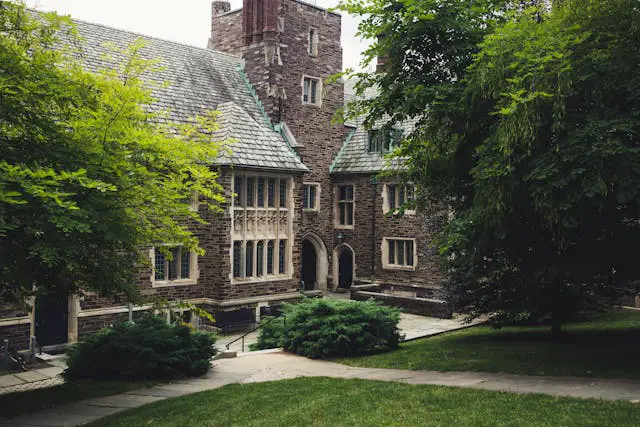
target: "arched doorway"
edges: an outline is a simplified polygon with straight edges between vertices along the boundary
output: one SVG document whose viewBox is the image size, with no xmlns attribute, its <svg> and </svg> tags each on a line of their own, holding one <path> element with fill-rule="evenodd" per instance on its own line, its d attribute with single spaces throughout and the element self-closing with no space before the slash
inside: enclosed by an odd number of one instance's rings
<svg viewBox="0 0 640 427">
<path fill-rule="evenodd" d="M 347 244 L 343 243 L 335 248 L 334 253 L 334 283 L 337 288 L 347 289 L 351 287 L 355 278 L 355 262 L 353 249 Z"/>
<path fill-rule="evenodd" d="M 302 259 L 302 274 L 301 274 L 305 290 L 313 290 L 317 281 L 317 253 L 312 243 L 308 240 L 303 240 L 302 245 L 301 257 Z"/>
<path fill-rule="evenodd" d="M 305 290 L 311 290 L 316 289 L 323 290 L 327 290 L 328 262 L 328 257 L 325 245 L 321 239 L 314 233 L 308 233 L 303 236 L 301 247 L 301 278 L 304 282 Z"/>
</svg>

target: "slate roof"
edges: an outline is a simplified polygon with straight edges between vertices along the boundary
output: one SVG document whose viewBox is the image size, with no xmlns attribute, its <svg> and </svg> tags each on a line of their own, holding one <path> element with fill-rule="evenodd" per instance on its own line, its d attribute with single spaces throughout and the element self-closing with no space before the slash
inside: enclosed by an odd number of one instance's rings
<svg viewBox="0 0 640 427">
<path fill-rule="evenodd" d="M 401 170 L 403 167 L 403 162 L 401 158 L 395 158 L 391 159 L 378 153 L 368 153 L 368 130 L 362 126 L 362 120 L 359 118 L 345 122 L 345 125 L 354 128 L 348 135 L 340 151 L 334 159 L 330 169 L 331 174 L 350 173 L 375 173 L 390 170 Z M 355 99 L 354 80 L 347 80 L 344 84 L 344 94 L 345 104 Z M 401 126 L 406 134 L 412 131 L 416 121 L 407 121 Z M 375 96 L 375 89 L 367 89 L 364 96 L 369 97 Z"/>
<path fill-rule="evenodd" d="M 107 46 L 113 43 L 120 51 L 141 38 L 147 45 L 139 51 L 142 58 L 158 60 L 159 71 L 142 75 L 148 82 L 167 83 L 163 86 L 152 85 L 155 100 L 150 109 L 168 112 L 168 121 L 183 122 L 212 110 L 222 110 L 218 120 L 222 126 L 219 134 L 236 140 L 228 146 L 232 152 L 223 155 L 213 163 L 253 168 L 264 168 L 303 172 L 308 170 L 289 146 L 284 138 L 272 128 L 243 71 L 244 61 L 237 56 L 160 39 L 73 19 L 80 37 L 81 59 L 86 70 L 94 72 L 105 69 L 112 69 L 123 66 L 125 55 L 113 50 Z"/>
</svg>

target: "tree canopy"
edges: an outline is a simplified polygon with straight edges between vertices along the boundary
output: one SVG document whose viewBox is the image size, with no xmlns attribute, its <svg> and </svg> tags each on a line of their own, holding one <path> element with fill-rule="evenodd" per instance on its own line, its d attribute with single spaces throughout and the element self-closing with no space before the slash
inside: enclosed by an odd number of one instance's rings
<svg viewBox="0 0 640 427">
<path fill-rule="evenodd" d="M 121 68 L 94 73 L 84 71 L 76 48 L 79 44 L 71 20 L 49 13 L 37 13 L 26 10 L 22 4 L 0 1 L 0 172 L 0 299 L 22 300 L 35 290 L 68 293 L 82 289 L 106 293 L 124 291 L 135 297 L 134 272 L 145 260 L 139 248 L 157 243 L 181 245 L 200 252 L 197 239 L 188 226 L 204 219 L 189 207 L 195 194 L 209 210 L 216 210 L 223 199 L 216 171 L 209 166 L 222 146 L 212 137 L 216 126 L 214 112 L 187 123 L 167 123 L 163 113 L 151 110 L 153 83 L 141 77 L 158 66 L 155 62 L 143 60 L 139 54 L 142 45 L 138 43 L 113 53 L 126 55 Z"/>
<path fill-rule="evenodd" d="M 575 310 L 604 302 L 616 287 L 632 287 L 640 277 L 636 256 L 640 245 L 640 193 L 640 73 L 640 5 L 634 0 L 565 0 L 549 6 L 544 2 L 503 2 L 460 0 L 408 0 L 389 2 L 343 2 L 341 9 L 364 16 L 360 35 L 378 40 L 368 51 L 365 63 L 380 55 L 388 59 L 384 74 L 355 73 L 360 79 L 357 89 L 376 86 L 380 96 L 352 105 L 345 114 L 368 114 L 368 124 L 387 116 L 393 121 L 419 116 L 421 123 L 394 154 L 407 158 L 406 178 L 419 184 L 418 203 L 427 204 L 433 201 L 450 207 L 455 214 L 439 238 L 439 249 L 450 295 L 458 310 L 476 316 L 487 313 L 512 318 L 524 315 L 537 318 L 551 317 L 556 330 Z"/>
</svg>

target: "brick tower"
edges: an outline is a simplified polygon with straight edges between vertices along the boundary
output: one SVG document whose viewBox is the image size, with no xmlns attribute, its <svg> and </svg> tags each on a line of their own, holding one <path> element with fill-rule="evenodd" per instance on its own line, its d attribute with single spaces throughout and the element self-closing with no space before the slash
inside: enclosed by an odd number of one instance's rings
<svg viewBox="0 0 640 427">
<path fill-rule="evenodd" d="M 333 191 L 329 174 L 330 165 L 342 146 L 346 133 L 344 126 L 331 124 L 331 119 L 344 102 L 344 91 L 342 82 L 328 83 L 326 79 L 342 70 L 341 27 L 341 16 L 311 4 L 296 0 L 244 0 L 242 9 L 231 11 L 228 1 L 214 1 L 212 5 L 212 29 L 209 47 L 215 50 L 236 54 L 245 59 L 245 71 L 273 124 L 282 125 L 291 144 L 311 172 L 306 174 L 299 189 L 301 200 L 307 199 L 304 206 L 299 206 L 300 228 L 296 239 L 300 247 L 302 276 L 315 283 L 319 289 L 331 288 L 332 264 L 332 250 L 334 246 L 333 209 Z"/>
</svg>

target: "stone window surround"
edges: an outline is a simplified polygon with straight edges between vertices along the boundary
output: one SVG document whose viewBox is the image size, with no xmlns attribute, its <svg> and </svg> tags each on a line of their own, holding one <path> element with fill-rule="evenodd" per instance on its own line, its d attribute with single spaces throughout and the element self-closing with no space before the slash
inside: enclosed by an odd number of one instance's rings
<svg viewBox="0 0 640 427">
<path fill-rule="evenodd" d="M 303 182 L 303 211 L 308 212 L 315 212 L 320 210 L 320 202 L 321 184 L 318 182 Z M 312 186 L 316 188 L 315 195 L 315 208 L 305 208 L 304 205 L 307 195 L 307 186 Z"/>
<path fill-rule="evenodd" d="M 387 214 L 390 212 L 389 203 L 388 186 L 400 186 L 411 187 L 411 191 L 415 194 L 415 186 L 412 184 L 402 184 L 398 182 L 389 182 L 383 184 L 382 195 L 382 210 L 383 214 Z M 411 216 L 416 214 L 416 209 L 408 209 L 403 212 L 404 216 L 405 215 Z M 394 217 L 400 213 L 399 208 L 396 208 L 393 213 Z"/>
<path fill-rule="evenodd" d="M 259 177 L 264 178 L 267 183 L 270 178 L 276 178 L 275 207 L 268 207 L 266 202 L 264 207 L 249 207 L 235 206 L 235 197 L 231 197 L 230 215 L 232 220 L 229 253 L 230 264 L 229 277 L 231 284 L 244 284 L 266 282 L 293 279 L 293 270 L 292 251 L 294 242 L 293 223 L 294 208 L 289 210 L 289 206 L 294 206 L 294 180 L 292 175 L 247 170 L 247 171 L 235 171 L 232 177 L 231 188 L 235 189 L 235 176 L 241 176 L 245 186 L 247 177 L 255 178 L 256 184 Z M 234 231 L 235 211 L 254 212 L 280 212 L 287 215 L 287 226 L 283 229 L 279 228 L 277 233 L 265 234 L 258 236 L 247 236 L 246 222 L 241 232 L 243 238 L 239 239 Z M 234 277 L 234 245 L 237 241 L 241 242 L 241 262 L 242 268 L 246 268 L 246 242 L 253 242 L 253 260 L 254 270 L 257 271 L 257 242 L 264 241 L 263 269 L 264 275 L 247 277 Z M 267 247 L 269 239 L 274 241 L 274 274 L 267 275 Z M 286 241 L 285 254 L 285 274 L 278 273 L 279 261 L 279 241 Z M 286 206 L 280 209 L 280 180 L 284 180 L 287 184 Z M 265 203 L 267 198 L 265 193 Z"/>
<path fill-rule="evenodd" d="M 411 271 L 415 271 L 417 266 L 418 261 L 417 254 L 417 246 L 415 238 L 399 237 L 383 237 L 381 247 L 382 265 L 384 270 L 396 270 Z M 391 240 L 396 240 L 413 241 L 413 265 L 403 265 L 389 264 L 388 259 L 388 242 Z"/>
<path fill-rule="evenodd" d="M 345 182 L 334 185 L 334 201 L 333 205 L 334 228 L 337 229 L 354 229 L 355 227 L 356 196 L 356 186 L 354 182 Z M 352 202 L 353 208 L 353 223 L 349 225 L 347 224 L 339 224 L 339 187 L 343 187 L 345 186 L 351 186 L 353 190 L 352 192 L 353 196 Z"/>
<path fill-rule="evenodd" d="M 307 54 L 312 57 L 317 57 L 318 53 L 318 42 L 319 38 L 318 33 L 318 28 L 312 26 L 309 27 L 307 36 L 308 40 L 307 50 Z"/>
<path fill-rule="evenodd" d="M 159 280 L 155 279 L 155 247 L 149 248 L 149 255 L 151 262 L 151 283 L 152 287 L 164 287 L 188 285 L 196 285 L 199 277 L 198 261 L 198 257 L 194 250 L 190 252 L 190 277 L 186 279 L 166 280 Z M 172 246 L 168 244 L 156 245 L 157 246 Z"/>
<path fill-rule="evenodd" d="M 301 78 L 301 101 L 303 106 L 310 106 L 321 107 L 322 101 L 322 89 L 323 85 L 322 80 L 320 77 L 303 74 Z M 305 79 L 311 79 L 317 81 L 316 90 L 316 101 L 315 103 L 304 100 L 304 83 Z"/>
</svg>

